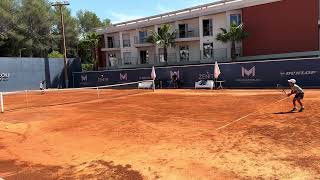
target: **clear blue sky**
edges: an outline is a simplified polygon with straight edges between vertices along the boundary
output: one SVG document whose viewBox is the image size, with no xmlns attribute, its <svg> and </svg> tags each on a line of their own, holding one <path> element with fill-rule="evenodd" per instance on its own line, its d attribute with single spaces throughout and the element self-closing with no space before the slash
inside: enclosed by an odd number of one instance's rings
<svg viewBox="0 0 320 180">
<path fill-rule="evenodd" d="M 87 10 L 95 12 L 101 19 L 109 18 L 114 23 L 130 20 L 147 16 L 155 15 L 161 13 L 167 12 L 180 9 L 198 5 L 213 2 L 218 0 L 69 0 L 70 4 L 69 8 L 71 8 L 73 15 L 76 15 L 76 12 L 81 9 L 83 10 Z"/>
</svg>

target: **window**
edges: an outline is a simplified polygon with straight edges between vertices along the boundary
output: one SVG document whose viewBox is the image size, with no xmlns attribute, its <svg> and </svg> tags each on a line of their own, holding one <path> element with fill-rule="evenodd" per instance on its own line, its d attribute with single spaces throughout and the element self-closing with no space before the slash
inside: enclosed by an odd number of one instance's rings
<svg viewBox="0 0 320 180">
<path fill-rule="evenodd" d="M 124 63 L 125 65 L 132 64 L 132 61 L 131 52 L 123 52 L 123 57 Z"/>
<path fill-rule="evenodd" d="M 165 62 L 164 55 L 164 49 L 163 48 L 159 48 L 159 52 L 158 50 L 159 54 L 159 60 L 157 61 L 161 62 Z"/>
<path fill-rule="evenodd" d="M 203 20 L 203 36 L 212 36 L 213 34 L 213 32 L 212 19 L 206 19 L 208 20 Z"/>
<path fill-rule="evenodd" d="M 145 43 L 148 35 L 147 31 L 140 31 L 139 34 L 139 43 L 141 44 Z"/>
<path fill-rule="evenodd" d="M 242 22 L 241 18 L 241 14 L 231 14 L 230 17 L 230 25 L 234 23 L 238 25 L 240 25 Z"/>
<path fill-rule="evenodd" d="M 180 57 L 180 61 L 189 61 L 189 46 L 180 46 L 180 53 L 179 51 Z"/>
<path fill-rule="evenodd" d="M 147 50 L 143 50 L 141 51 L 140 52 L 140 64 L 148 64 L 149 62 L 149 52 Z"/>
<path fill-rule="evenodd" d="M 213 43 L 204 43 L 203 46 L 203 59 L 212 59 L 213 57 Z"/>
<path fill-rule="evenodd" d="M 117 62 L 116 54 L 110 53 L 112 54 L 108 54 L 108 56 L 110 64 L 108 65 L 112 66 L 114 66 L 118 63 Z"/>
<path fill-rule="evenodd" d="M 124 34 L 122 35 L 123 41 L 123 47 L 130 47 L 131 46 L 130 39 L 130 34 Z"/>
<path fill-rule="evenodd" d="M 114 48 L 114 44 L 113 37 L 107 37 L 107 40 L 108 48 Z"/>
<path fill-rule="evenodd" d="M 187 36 L 188 28 L 188 24 L 179 24 L 179 38 L 186 38 Z"/>
</svg>

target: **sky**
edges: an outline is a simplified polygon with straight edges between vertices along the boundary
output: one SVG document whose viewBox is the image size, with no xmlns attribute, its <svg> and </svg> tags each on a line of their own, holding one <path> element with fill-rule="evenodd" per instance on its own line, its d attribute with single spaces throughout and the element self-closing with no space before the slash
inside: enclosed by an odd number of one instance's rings
<svg viewBox="0 0 320 180">
<path fill-rule="evenodd" d="M 181 9 L 212 2 L 216 1 L 218 0 L 69 0 L 70 4 L 69 9 L 70 7 L 74 16 L 78 10 L 88 10 L 94 12 L 102 19 L 109 18 L 112 23 L 117 23 L 144 17 L 172 11 Z"/>
</svg>

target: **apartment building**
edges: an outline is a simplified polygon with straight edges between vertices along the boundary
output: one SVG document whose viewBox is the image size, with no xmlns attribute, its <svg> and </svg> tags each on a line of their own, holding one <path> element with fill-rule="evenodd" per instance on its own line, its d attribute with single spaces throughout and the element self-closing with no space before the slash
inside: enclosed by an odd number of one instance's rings
<svg viewBox="0 0 320 180">
<path fill-rule="evenodd" d="M 231 60 L 231 43 L 223 43 L 216 40 L 217 34 L 221 32 L 220 28 L 229 29 L 232 22 L 239 24 L 244 23 L 246 31 L 251 35 L 243 42 L 236 43 L 236 55 L 239 57 L 288 53 L 309 52 L 319 51 L 319 0 L 310 0 L 306 1 L 298 0 L 223 0 L 216 2 L 158 15 L 121 23 L 115 24 L 111 27 L 105 28 L 97 28 L 96 30 L 99 34 L 103 34 L 104 42 L 104 46 L 100 50 L 101 57 L 100 64 L 101 68 L 108 67 L 140 67 L 154 65 L 169 65 L 186 64 L 209 63 L 216 61 L 221 62 L 227 62 Z M 152 31 L 157 31 L 162 24 L 170 24 L 173 30 L 176 34 L 175 46 L 168 49 L 168 62 L 164 61 L 163 49 L 146 41 Z"/>
</svg>

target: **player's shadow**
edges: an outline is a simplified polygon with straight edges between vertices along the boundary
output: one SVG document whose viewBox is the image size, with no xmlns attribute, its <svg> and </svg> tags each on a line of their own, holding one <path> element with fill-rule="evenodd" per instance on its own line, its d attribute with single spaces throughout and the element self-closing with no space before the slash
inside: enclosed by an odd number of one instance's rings
<svg viewBox="0 0 320 180">
<path fill-rule="evenodd" d="M 296 111 L 289 111 L 285 112 L 280 112 L 272 113 L 278 115 L 284 114 L 288 114 L 299 113 Z"/>
</svg>

